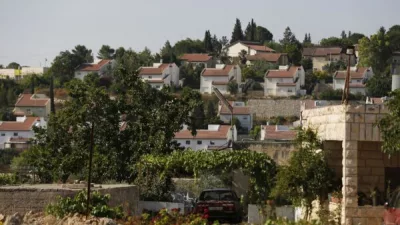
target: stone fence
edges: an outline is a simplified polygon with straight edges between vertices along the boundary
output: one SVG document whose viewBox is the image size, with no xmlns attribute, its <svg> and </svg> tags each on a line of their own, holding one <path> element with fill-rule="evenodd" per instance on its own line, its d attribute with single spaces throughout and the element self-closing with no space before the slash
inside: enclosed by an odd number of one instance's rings
<svg viewBox="0 0 400 225">
<path fill-rule="evenodd" d="M 0 213 L 2 214 L 11 215 L 17 212 L 21 214 L 24 214 L 30 211 L 44 211 L 45 207 L 50 203 L 54 203 L 57 199 L 57 196 L 68 197 L 72 197 L 82 189 L 63 188 L 61 185 L 54 184 L 50 184 L 46 185 L 37 185 L 15 186 L 0 186 Z M 138 215 L 139 189 L 137 186 L 119 184 L 121 185 L 104 185 L 101 187 L 95 187 L 91 189 L 94 191 L 98 191 L 104 194 L 110 194 L 111 198 L 109 202 L 110 206 L 115 206 L 122 205 L 125 213 L 133 215 Z"/>
<path fill-rule="evenodd" d="M 294 100 L 282 99 L 278 100 L 266 99 L 259 100 L 255 99 L 249 99 L 246 105 L 250 107 L 251 114 L 252 112 L 256 118 L 267 118 L 279 116 L 285 116 L 283 117 L 291 116 L 295 116 L 300 117 L 301 100 Z"/>
</svg>

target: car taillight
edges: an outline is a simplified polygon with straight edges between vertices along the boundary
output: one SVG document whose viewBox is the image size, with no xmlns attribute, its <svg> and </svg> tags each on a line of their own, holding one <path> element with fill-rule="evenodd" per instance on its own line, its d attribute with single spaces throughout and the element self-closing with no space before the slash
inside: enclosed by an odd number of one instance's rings
<svg viewBox="0 0 400 225">
<path fill-rule="evenodd" d="M 223 204 L 223 207 L 225 211 L 235 211 L 235 205 L 233 204 Z"/>
<path fill-rule="evenodd" d="M 198 206 L 197 204 L 196 211 L 198 213 L 203 213 L 203 212 L 205 213 L 209 211 L 208 209 L 208 205 L 204 204 L 199 204 Z"/>
</svg>

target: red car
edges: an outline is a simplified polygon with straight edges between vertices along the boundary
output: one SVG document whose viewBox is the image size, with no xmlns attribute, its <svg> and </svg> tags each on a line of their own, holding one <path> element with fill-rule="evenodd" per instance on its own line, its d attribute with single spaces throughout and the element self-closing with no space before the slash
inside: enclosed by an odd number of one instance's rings
<svg viewBox="0 0 400 225">
<path fill-rule="evenodd" d="M 383 217 L 384 223 L 382 224 L 387 225 L 400 225 L 400 189 L 397 189 L 397 190 L 393 192 L 389 202 L 385 204 L 385 209 L 386 207 Z"/>
</svg>

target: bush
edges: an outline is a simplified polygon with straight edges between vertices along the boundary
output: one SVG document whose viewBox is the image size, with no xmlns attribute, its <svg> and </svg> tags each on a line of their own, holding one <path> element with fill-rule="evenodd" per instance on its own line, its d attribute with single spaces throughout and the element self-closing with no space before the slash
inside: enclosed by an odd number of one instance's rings
<svg viewBox="0 0 400 225">
<path fill-rule="evenodd" d="M 16 175 L 14 174 L 0 174 L 0 185 L 13 185 L 18 183 L 18 180 Z"/>
<path fill-rule="evenodd" d="M 142 214 L 142 216 L 138 218 L 131 218 L 126 222 L 122 223 L 125 225 L 168 225 L 172 224 L 179 225 L 204 225 L 209 224 L 207 220 L 207 215 L 193 214 L 183 215 L 179 214 L 179 209 L 173 209 L 169 212 L 165 209 L 161 209 L 154 217 L 147 213 Z M 212 224 L 215 225 L 219 224 L 217 221 Z"/>
<path fill-rule="evenodd" d="M 0 167 L 1 165 L 5 165 L 7 166 L 11 165 L 12 159 L 20 154 L 20 151 L 13 149 L 4 149 L 0 151 Z"/>
<path fill-rule="evenodd" d="M 63 198 L 59 196 L 56 203 L 47 205 L 46 210 L 45 208 L 46 213 L 61 218 L 68 214 L 73 214 L 77 213 L 81 214 L 85 214 L 87 210 L 86 211 L 87 192 L 83 190 L 74 196 L 74 198 L 67 197 Z M 123 216 L 123 211 L 121 206 L 115 207 L 109 207 L 108 202 L 111 196 L 109 194 L 103 195 L 99 192 L 95 191 L 91 193 L 90 209 L 90 214 L 97 217 L 122 218 Z"/>
</svg>

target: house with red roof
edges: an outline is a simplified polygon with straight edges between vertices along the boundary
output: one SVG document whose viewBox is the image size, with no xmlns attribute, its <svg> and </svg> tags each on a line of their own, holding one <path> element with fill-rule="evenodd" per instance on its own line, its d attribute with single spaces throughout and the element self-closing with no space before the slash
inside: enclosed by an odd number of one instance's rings
<svg viewBox="0 0 400 225">
<path fill-rule="evenodd" d="M 305 91 L 301 89 L 305 82 L 305 72 L 302 66 L 280 66 L 278 70 L 268 70 L 265 75 L 264 82 L 264 92 L 265 96 L 280 96 L 284 97 L 298 95 L 304 95 Z"/>
<path fill-rule="evenodd" d="M 374 75 L 371 67 L 351 67 L 350 70 L 350 78 L 349 89 L 350 93 L 355 94 L 360 93 L 364 95 L 365 95 L 366 91 L 366 81 L 369 79 Z M 343 90 L 344 89 L 346 74 L 347 76 L 347 70 L 343 71 L 336 71 L 333 76 L 333 89 L 337 90 L 341 89 Z"/>
<path fill-rule="evenodd" d="M 247 55 L 255 55 L 258 53 L 272 53 L 276 51 L 258 42 L 240 41 L 238 41 L 226 47 L 228 56 L 233 58 L 238 57 L 239 57 L 242 51 L 246 51 Z"/>
<path fill-rule="evenodd" d="M 281 125 L 262 125 L 261 128 L 261 135 L 260 140 L 279 141 L 292 141 L 294 140 L 296 136 L 296 132 L 292 127 Z"/>
<path fill-rule="evenodd" d="M 247 65 L 251 65 L 255 62 L 258 61 L 262 61 L 274 64 L 281 65 L 288 65 L 288 57 L 286 53 L 257 53 L 254 55 L 250 55 L 246 56 L 247 61 L 246 62 Z"/>
<path fill-rule="evenodd" d="M 75 72 L 74 77 L 78 79 L 83 80 L 86 75 L 90 73 L 98 73 L 100 76 L 109 75 L 111 74 L 111 70 L 115 64 L 115 60 L 101 59 L 103 60 L 98 61 L 94 63 L 86 63 L 82 64 L 75 69 Z"/>
<path fill-rule="evenodd" d="M 228 108 L 223 104 L 220 101 L 218 108 L 218 115 L 221 121 L 222 121 L 227 124 L 231 123 L 232 114 L 234 118 L 236 118 L 240 121 L 241 127 L 241 128 L 245 129 L 249 132 L 252 128 L 253 124 L 253 118 L 250 107 L 246 106 L 244 102 L 232 101 L 229 102 L 233 109 L 233 113 L 230 112 Z"/>
<path fill-rule="evenodd" d="M 194 67 L 201 65 L 203 65 L 205 69 L 206 68 L 211 68 L 216 65 L 215 64 L 213 58 L 213 57 L 208 54 L 200 53 L 186 53 L 188 54 L 183 54 L 180 58 L 181 61 L 183 65 L 191 64 Z"/>
<path fill-rule="evenodd" d="M 237 141 L 237 132 L 234 126 L 232 130 L 230 125 L 209 124 L 207 129 L 198 129 L 196 135 L 192 135 L 191 131 L 185 126 L 182 130 L 176 133 L 173 140 L 177 141 L 180 145 L 186 149 L 199 150 L 221 150 L 231 148 L 232 139 L 233 141 Z"/>
<path fill-rule="evenodd" d="M 17 117 L 17 121 L 0 121 L 0 149 L 4 149 L 11 148 L 23 150 L 29 148 L 30 143 L 30 139 L 34 137 L 34 133 L 33 128 L 34 126 L 41 127 L 45 128 L 47 125 L 46 121 L 42 118 L 38 117 L 28 117 L 25 116 L 21 117 Z"/>
<path fill-rule="evenodd" d="M 13 114 L 16 116 L 33 116 L 42 117 L 46 119 L 49 117 L 50 113 L 50 97 L 49 99 L 46 95 L 40 94 L 20 94 L 15 104 L 15 109 L 14 107 Z"/>
<path fill-rule="evenodd" d="M 348 54 L 347 56 L 341 47 L 312 47 L 310 48 L 304 48 L 303 51 L 303 58 L 308 58 L 312 59 L 313 65 L 313 69 L 316 70 L 322 70 L 324 66 L 332 62 L 343 61 L 347 64 L 348 58 Z M 353 67 L 356 63 L 356 56 L 354 55 L 350 57 L 350 63 Z"/>
<path fill-rule="evenodd" d="M 201 72 L 200 79 L 200 93 L 206 93 L 211 94 L 213 91 L 212 87 L 217 87 L 222 94 L 228 94 L 227 84 L 231 81 L 236 81 L 238 84 L 240 86 L 242 78 L 241 75 L 241 68 L 237 65 L 233 65 L 217 64 L 215 68 L 206 68 Z"/>
<path fill-rule="evenodd" d="M 146 81 L 148 83 L 154 88 L 161 90 L 164 86 L 164 85 L 168 86 L 172 86 L 172 85 L 176 87 L 179 86 L 179 67 L 174 63 L 153 63 L 153 67 L 140 67 L 139 69 L 138 76 L 140 76 L 142 80 Z"/>
</svg>

